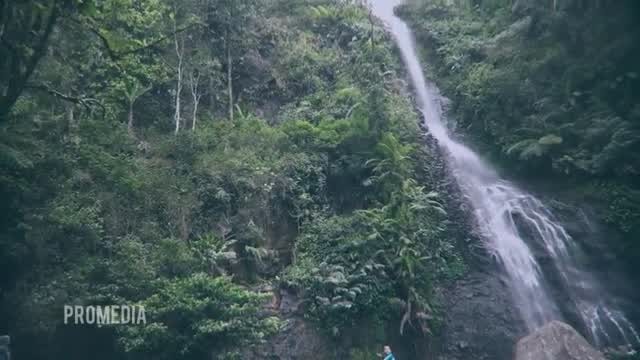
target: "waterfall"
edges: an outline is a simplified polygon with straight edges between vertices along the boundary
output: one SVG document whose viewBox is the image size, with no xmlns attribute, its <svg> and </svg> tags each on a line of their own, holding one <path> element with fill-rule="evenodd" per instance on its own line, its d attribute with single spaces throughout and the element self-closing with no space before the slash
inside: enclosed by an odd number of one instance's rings
<svg viewBox="0 0 640 360">
<path fill-rule="evenodd" d="M 493 168 L 469 148 L 451 136 L 443 120 L 442 99 L 437 89 L 425 79 L 411 31 L 407 24 L 395 15 L 393 10 L 402 0 L 371 0 L 370 4 L 374 14 L 385 23 L 393 37 L 401 54 L 411 81 L 418 106 L 423 114 L 423 120 L 430 133 L 447 155 L 448 164 L 461 190 L 472 208 L 486 247 L 502 268 L 507 278 L 514 300 L 527 327 L 531 330 L 535 329 L 554 319 L 569 322 L 588 336 L 593 343 L 599 346 L 629 345 L 640 346 L 640 338 L 628 319 L 607 297 L 605 291 L 589 273 L 579 267 L 576 260 L 583 255 L 580 247 L 561 225 L 550 209 L 534 196 L 524 191 L 511 182 L 501 178 Z M 542 267 L 538 259 L 542 258 L 549 260 Z"/>
</svg>

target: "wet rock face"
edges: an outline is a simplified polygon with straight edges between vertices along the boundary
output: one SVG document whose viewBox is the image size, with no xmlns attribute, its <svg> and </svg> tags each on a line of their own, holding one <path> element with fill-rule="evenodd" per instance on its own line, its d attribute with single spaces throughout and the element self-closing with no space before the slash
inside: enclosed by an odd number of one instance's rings
<svg viewBox="0 0 640 360">
<path fill-rule="evenodd" d="M 10 360 L 10 351 L 9 353 L 10 337 L 7 335 L 2 335 L 4 336 L 0 336 L 0 360 Z"/>
<path fill-rule="evenodd" d="M 509 286 L 504 279 L 503 271 L 492 256 L 488 253 L 481 235 L 475 225 L 473 214 L 444 161 L 435 143 L 427 139 L 427 150 L 435 156 L 429 163 L 441 164 L 439 171 L 432 166 L 431 173 L 434 177 L 431 182 L 422 180 L 429 187 L 442 194 L 448 216 L 451 222 L 446 229 L 447 235 L 456 241 L 456 245 L 463 255 L 468 271 L 462 278 L 437 290 L 436 301 L 442 321 L 430 342 L 432 351 L 426 352 L 418 359 L 457 360 L 512 360 L 513 344 L 527 333 L 519 312 L 514 303 Z"/>
<path fill-rule="evenodd" d="M 557 321 L 553 321 L 518 341 L 515 350 L 515 355 L 514 360 L 606 360 L 602 353 L 594 349 L 577 331 L 567 324 Z"/>
<path fill-rule="evenodd" d="M 440 301 L 443 306 L 442 311 L 445 317 L 441 335 L 437 359 L 442 360 L 510 360 L 512 356 L 512 347 L 516 340 L 525 334 L 524 326 L 512 301 L 507 285 L 502 281 L 497 273 L 479 271 L 470 273 L 452 287 L 440 294 Z"/>
<path fill-rule="evenodd" d="M 280 333 L 266 343 L 251 350 L 243 354 L 242 358 L 249 360 L 267 359 L 272 360 L 320 360 L 334 358 L 333 347 L 316 330 L 303 320 L 298 318 L 289 319 Z"/>
<path fill-rule="evenodd" d="M 335 358 L 335 347 L 310 323 L 303 319 L 301 308 L 302 301 L 297 293 L 284 289 L 278 289 L 270 310 L 278 313 L 286 323 L 279 333 L 264 343 L 245 350 L 242 354 L 242 359 L 251 360 L 260 360 L 264 359 L 273 360 L 318 360 Z"/>
</svg>

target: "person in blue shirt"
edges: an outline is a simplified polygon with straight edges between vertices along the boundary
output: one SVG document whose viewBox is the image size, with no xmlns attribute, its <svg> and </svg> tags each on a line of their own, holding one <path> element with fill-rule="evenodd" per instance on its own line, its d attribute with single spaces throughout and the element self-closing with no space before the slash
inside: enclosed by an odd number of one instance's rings
<svg viewBox="0 0 640 360">
<path fill-rule="evenodd" d="M 382 360 L 395 360 L 395 358 L 393 354 L 392 353 L 390 346 L 386 345 L 383 347 L 383 351 L 384 359 Z"/>
</svg>

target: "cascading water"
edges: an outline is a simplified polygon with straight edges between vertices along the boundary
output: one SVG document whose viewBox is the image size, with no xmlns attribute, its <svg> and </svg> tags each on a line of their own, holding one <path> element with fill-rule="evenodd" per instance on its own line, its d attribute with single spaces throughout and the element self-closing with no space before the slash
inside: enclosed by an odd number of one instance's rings
<svg viewBox="0 0 640 360">
<path fill-rule="evenodd" d="M 508 278 L 514 299 L 528 328 L 532 330 L 554 319 L 569 321 L 586 333 L 597 346 L 622 345 L 640 345 L 640 339 L 634 328 L 621 311 L 608 302 L 603 291 L 594 278 L 577 266 L 576 259 L 582 256 L 580 248 L 545 205 L 534 196 L 521 190 L 513 184 L 503 179 L 473 151 L 451 137 L 443 121 L 441 97 L 435 87 L 426 81 L 415 48 L 412 34 L 407 24 L 395 15 L 393 9 L 403 0 L 371 0 L 370 4 L 374 14 L 384 22 L 395 39 L 408 71 L 425 124 L 431 134 L 448 155 L 449 165 L 457 182 L 474 211 L 478 226 L 484 238 L 488 249 L 502 266 Z M 550 290 L 551 278 L 562 293 L 562 301 L 558 301 Z M 552 261 L 543 269 L 537 259 L 542 257 Z"/>
</svg>

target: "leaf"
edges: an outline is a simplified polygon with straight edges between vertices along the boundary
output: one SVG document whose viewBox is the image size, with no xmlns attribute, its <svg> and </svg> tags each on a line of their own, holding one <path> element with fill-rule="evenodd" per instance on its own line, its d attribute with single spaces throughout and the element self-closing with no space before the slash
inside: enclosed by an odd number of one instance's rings
<svg viewBox="0 0 640 360">
<path fill-rule="evenodd" d="M 97 10 L 95 2 L 91 0 L 85 0 L 80 4 L 79 8 L 79 12 L 83 15 L 90 17 L 95 17 L 97 14 Z"/>
<path fill-rule="evenodd" d="M 563 142 L 563 138 L 559 136 L 553 134 L 549 134 L 549 135 L 544 136 L 539 139 L 538 142 L 541 145 L 549 146 L 552 145 L 557 145 L 562 143 Z"/>
<path fill-rule="evenodd" d="M 543 155 L 545 151 L 540 145 L 536 143 L 532 143 L 532 144 L 525 148 L 520 154 L 520 158 L 524 160 L 530 159 L 532 157 L 539 157 Z"/>
<path fill-rule="evenodd" d="M 537 140 L 531 139 L 526 139 L 510 146 L 506 151 L 506 155 L 511 155 L 518 154 L 520 159 L 525 160 L 529 159 L 533 157 L 538 157 L 543 155 L 546 149 Z"/>
<path fill-rule="evenodd" d="M 24 169 L 31 168 L 35 165 L 30 158 L 24 153 L 12 147 L 0 143 L 0 163 L 3 167 L 10 168 L 8 167 Z"/>
<path fill-rule="evenodd" d="M 330 304 L 330 300 L 328 298 L 324 297 L 316 296 L 316 300 L 322 305 L 328 305 Z"/>
<path fill-rule="evenodd" d="M 334 272 L 324 281 L 328 283 L 338 286 L 336 285 L 346 284 L 347 282 L 346 278 L 344 274 L 340 272 Z"/>
<path fill-rule="evenodd" d="M 535 140 L 527 139 L 523 140 L 511 145 L 511 146 L 507 148 L 506 153 L 507 155 L 511 155 L 515 153 L 520 153 L 527 147 L 531 145 L 531 143 Z"/>
</svg>

